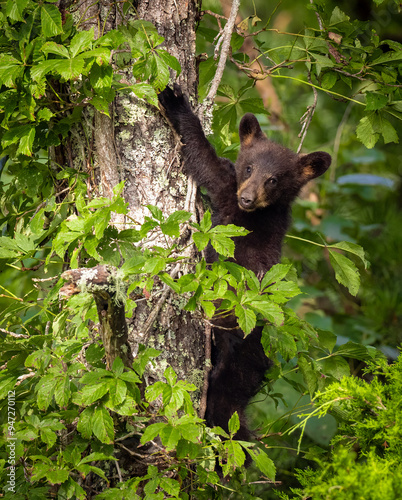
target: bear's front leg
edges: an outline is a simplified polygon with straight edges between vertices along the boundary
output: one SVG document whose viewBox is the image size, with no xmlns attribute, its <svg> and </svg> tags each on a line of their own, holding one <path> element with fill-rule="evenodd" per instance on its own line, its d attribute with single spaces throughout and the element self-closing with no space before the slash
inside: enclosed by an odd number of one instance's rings
<svg viewBox="0 0 402 500">
<path fill-rule="evenodd" d="M 206 188 L 213 205 L 219 206 L 229 193 L 232 194 L 236 192 L 236 180 L 234 166 L 229 160 L 218 157 L 214 149 L 205 136 L 200 121 L 192 110 L 187 97 L 183 94 L 179 85 L 175 84 L 173 90 L 168 87 L 158 95 L 159 102 L 164 109 L 166 117 L 172 125 L 177 134 L 181 136 L 182 146 L 181 152 L 183 156 L 186 173 L 192 177 L 198 185 Z"/>
</svg>

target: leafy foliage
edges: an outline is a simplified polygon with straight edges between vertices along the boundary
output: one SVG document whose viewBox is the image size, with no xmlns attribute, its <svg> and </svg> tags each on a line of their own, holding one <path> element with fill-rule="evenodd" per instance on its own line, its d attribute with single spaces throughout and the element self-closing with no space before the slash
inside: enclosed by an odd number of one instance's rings
<svg viewBox="0 0 402 500">
<path fill-rule="evenodd" d="M 133 92 L 140 98 L 146 97 L 152 104 L 157 104 L 156 92 L 164 88 L 169 80 L 169 66 L 180 74 L 180 65 L 176 59 L 159 46 L 163 42 L 152 23 L 136 20 L 95 39 L 94 29 L 78 32 L 71 14 L 66 13 L 66 20 L 62 24 L 61 13 L 56 6 L 40 2 L 19 0 L 11 10 L 9 1 L 3 5 L 0 25 L 4 34 L 1 40 L 0 71 L 2 121 L 0 128 L 0 137 L 3 153 L 35 166 L 24 157 L 32 157 L 39 149 L 59 145 L 62 138 L 66 138 L 72 124 L 80 121 L 84 107 L 90 104 L 102 113 L 109 114 L 109 106 L 116 94 L 116 90 Z M 126 67 L 131 58 L 135 59 L 132 75 L 140 81 L 131 85 L 120 83 L 118 71 L 113 72 L 111 62 L 115 62 L 118 69 Z M 113 51 L 118 49 L 127 52 L 128 61 L 121 57 L 114 60 Z"/>
<path fill-rule="evenodd" d="M 320 462 L 320 470 L 299 470 L 297 476 L 304 489 L 294 489 L 292 498 L 304 498 L 308 496 L 319 499 L 330 498 L 338 498 L 345 499 L 362 497 L 377 499 L 383 498 L 396 499 L 401 495 L 401 481 L 400 468 L 401 452 L 400 448 L 401 428 L 396 417 L 399 411 L 402 368 L 401 357 L 397 362 L 389 366 L 384 363 L 370 365 L 365 374 L 372 377 L 370 384 L 355 377 L 344 377 L 340 383 L 332 384 L 314 398 L 321 414 L 331 411 L 338 415 L 340 420 L 339 434 L 333 439 L 334 449 L 327 461 Z M 359 456 L 352 450 L 358 447 Z M 286 494 L 280 498 L 289 498 Z"/>
<path fill-rule="evenodd" d="M 277 455 L 271 434 L 286 435 L 287 444 L 317 468 L 298 471 L 301 488 L 279 494 L 284 498 L 400 498 L 400 429 L 397 424 L 400 401 L 400 360 L 387 367 L 371 344 L 380 345 L 387 336 L 396 344 L 401 290 L 398 284 L 400 229 L 396 153 L 385 153 L 378 147 L 398 142 L 401 114 L 400 75 L 402 46 L 394 40 L 381 40 L 366 22 L 353 21 L 336 5 L 332 10 L 318 2 L 311 6 L 322 22 L 322 30 L 310 28 L 274 43 L 269 21 L 263 26 L 256 12 L 245 18 L 232 38 L 232 57 L 226 81 L 219 87 L 219 102 L 213 122 L 215 144 L 219 153 L 234 157 L 238 144 L 235 127 L 241 113 L 257 112 L 273 136 L 276 128 L 267 122 L 267 112 L 255 90 L 253 82 L 271 75 L 292 122 L 311 104 L 303 89 L 317 89 L 324 100 L 316 128 L 309 131 L 310 146 L 334 141 L 323 133 L 336 121 L 339 159 L 336 176 L 318 187 L 325 218 L 314 200 L 302 200 L 295 208 L 293 235 L 288 239 L 293 265 L 287 260 L 268 271 L 261 281 L 251 272 L 233 263 L 234 238 L 247 234 L 243 227 L 212 225 L 209 211 L 197 225 L 184 210 L 167 215 L 151 204 L 143 225 L 121 231 L 109 223 L 112 213 L 126 214 L 127 207 L 121 196 L 123 185 L 116 186 L 112 198 L 87 198 L 86 173 L 49 161 L 48 150 L 61 144 L 88 108 L 106 114 L 117 93 L 130 92 L 156 106 L 157 92 L 166 86 L 172 69 L 178 76 L 181 69 L 176 59 L 163 48 L 163 39 L 151 23 L 135 19 L 95 39 L 93 30 L 81 32 L 68 11 L 64 20 L 54 2 L 9 0 L 1 5 L 0 70 L 1 212 L 0 263 L 4 278 L 0 298 L 3 309 L 0 338 L 1 449 L 15 436 L 16 482 L 19 498 L 47 498 L 58 492 L 59 498 L 86 498 L 85 479 L 99 477 L 99 498 L 224 498 L 229 487 L 243 498 L 268 498 L 269 492 L 257 493 L 261 475 L 266 483 L 280 476 L 285 453 L 283 440 Z M 62 281 L 32 283 L 27 274 L 43 267 L 56 281 L 63 265 L 92 267 L 99 263 L 119 268 L 119 279 L 129 286 L 119 292 L 129 315 L 137 305 L 132 290 L 150 291 L 165 284 L 184 300 L 186 310 L 200 312 L 205 319 L 233 314 L 246 335 L 257 325 L 263 326 L 263 347 L 274 363 L 264 390 L 275 409 L 274 424 L 263 415 L 264 441 L 258 445 L 235 440 L 240 420 L 235 412 L 229 423 L 229 434 L 219 428 L 209 429 L 197 415 L 193 402 L 194 385 L 179 379 L 170 366 L 164 370 L 164 379 L 144 387 L 148 367 L 160 352 L 141 346 L 130 370 L 117 358 L 111 370 L 106 370 L 102 345 L 90 326 L 99 320 L 90 294 L 71 297 L 60 311 L 58 295 Z M 159 466 L 147 465 L 142 476 L 111 482 L 120 443 L 134 434 L 141 447 L 154 446 Z M 191 273 L 172 278 L 171 268 L 178 263 L 192 264 L 179 245 L 184 223 L 190 224 L 198 251 L 211 244 L 222 258 L 211 266 L 201 259 Z M 324 420 L 330 411 L 340 423 L 331 454 L 309 445 L 308 426 L 317 417 Z M 198 43 L 210 50 L 220 26 L 210 24 L 206 13 L 198 31 Z M 258 50 L 255 60 L 266 73 L 249 71 L 254 58 L 241 50 L 245 29 L 250 30 Z M 200 94 L 204 95 L 217 66 L 212 56 L 201 65 Z M 370 383 L 348 375 L 361 363 L 370 363 Z M 244 484 L 244 465 L 250 457 L 255 465 L 256 484 Z M 328 104 L 331 97 L 349 103 L 353 120 L 350 128 L 338 102 Z M 8 475 L 7 454 L 0 454 L 0 477 L 5 485 Z M 165 248 L 147 245 L 157 233 L 166 236 Z M 15 424 L 6 419 L 6 407 L 15 399 Z M 130 67 L 134 79 L 128 83 L 120 75 Z M 216 470 L 234 480 L 228 488 Z M 369 267 L 362 245 L 368 249 L 373 266 L 363 274 Z M 280 418 L 277 413 L 284 400 L 289 406 Z M 308 414 L 298 401 L 306 393 Z M 297 393 L 298 402 L 290 403 L 290 388 Z M 297 424 L 292 413 L 303 413 Z M 364 167 L 375 168 L 369 177 Z M 5 499 L 16 495 L 4 490 Z"/>
</svg>

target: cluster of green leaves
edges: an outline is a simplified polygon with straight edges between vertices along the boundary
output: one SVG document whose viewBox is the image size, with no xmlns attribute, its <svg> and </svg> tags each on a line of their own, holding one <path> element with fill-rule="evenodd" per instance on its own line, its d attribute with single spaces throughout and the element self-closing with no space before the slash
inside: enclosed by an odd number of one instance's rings
<svg viewBox="0 0 402 500">
<path fill-rule="evenodd" d="M 0 139 L 3 153 L 23 161 L 47 147 L 59 145 L 62 139 L 66 137 L 72 124 L 80 121 L 83 109 L 90 104 L 103 113 L 109 114 L 109 105 L 113 100 L 117 90 L 134 92 L 138 97 L 144 98 L 157 105 L 157 93 L 167 85 L 170 67 L 180 74 L 180 65 L 176 59 L 159 46 L 165 40 L 157 34 L 155 26 L 148 22 L 135 20 L 96 38 L 94 30 L 78 31 L 71 14 L 66 11 L 64 23 L 60 11 L 55 5 L 35 0 L 2 3 L 0 14 L 1 46 L 0 65 Z M 120 83 L 119 68 L 122 72 L 134 58 L 133 75 L 137 81 L 132 85 Z M 118 49 L 119 53 L 115 57 L 113 51 Z M 30 161 L 29 166 L 36 166 Z M 111 62 L 116 66 L 114 71 Z"/>
<path fill-rule="evenodd" d="M 324 391 L 318 392 L 315 398 L 318 413 L 322 416 L 330 411 L 339 417 L 340 425 L 339 432 L 332 441 L 334 447 L 330 457 L 316 457 L 317 470 L 299 470 L 297 474 L 303 488 L 295 489 L 291 498 L 346 499 L 363 497 L 376 499 L 385 498 L 392 500 L 400 498 L 402 478 L 399 464 L 402 458 L 400 445 L 402 430 L 398 417 L 399 412 L 402 377 L 402 361 L 400 357 L 394 364 L 388 366 L 384 360 L 369 364 L 365 375 L 371 378 L 370 384 L 358 378 L 345 376 L 339 383 L 329 385 Z M 287 494 L 280 497 L 288 500 Z"/>
<path fill-rule="evenodd" d="M 134 430 L 141 438 L 141 444 L 145 445 L 159 436 L 161 444 L 158 453 L 167 465 L 161 471 L 150 465 L 147 475 L 134 478 L 104 492 L 98 498 L 142 498 L 136 493 L 141 483 L 146 485 L 144 490 L 146 499 L 188 498 L 188 494 L 181 486 L 188 476 L 192 466 L 196 467 L 195 491 L 200 490 L 200 498 L 207 498 L 208 484 L 219 485 L 219 478 L 214 469 L 219 455 L 225 474 L 244 466 L 245 456 L 242 447 L 248 450 L 263 474 L 274 477 L 276 470 L 265 452 L 248 443 L 238 443 L 233 437 L 239 427 L 237 413 L 232 419 L 229 436 L 221 429 L 206 429 L 204 422 L 196 416 L 190 396 L 196 387 L 177 378 L 171 367 L 165 370 L 165 382 L 159 381 L 147 387 L 144 400 L 140 394 L 140 386 L 147 363 L 159 355 L 159 351 L 141 346 L 131 369 L 125 369 L 119 357 L 115 360 L 111 370 L 106 370 L 103 362 L 104 350 L 97 344 L 93 344 L 85 350 L 84 358 L 80 357 L 82 342 L 72 339 L 61 342 L 54 339 L 52 335 L 34 335 L 27 339 L 2 338 L 1 361 L 8 363 L 0 378 L 1 422 L 1 444 L 4 451 L 11 437 L 15 446 L 15 459 L 24 463 L 25 467 L 17 467 L 15 489 L 19 494 L 47 498 L 50 493 L 50 484 L 59 486 L 58 491 L 63 498 L 86 499 L 86 493 L 78 481 L 79 475 L 83 478 L 92 473 L 109 482 L 101 462 L 114 461 L 115 439 L 128 433 L 117 417 L 122 416 L 129 420 L 128 429 Z M 7 489 L 7 454 L 2 452 L 0 460 L 0 475 L 4 489 L 4 498 L 10 498 L 15 494 Z M 12 429 L 7 418 L 9 393 L 13 396 L 15 412 Z M 161 396 L 162 403 L 158 412 L 149 409 L 149 404 Z M 66 435 L 73 430 L 67 444 L 61 445 Z M 174 477 L 179 476 L 180 481 L 171 477 L 170 471 L 175 471 Z M 31 478 L 27 482 L 25 472 Z"/>
<path fill-rule="evenodd" d="M 272 39 L 267 39 L 270 18 L 261 28 L 261 20 L 256 15 L 250 16 L 237 26 L 240 31 L 249 30 L 248 36 L 256 32 L 254 40 L 256 50 L 252 60 L 246 51 L 240 51 L 244 38 L 238 34 L 233 34 L 232 43 L 233 60 L 253 79 L 254 73 L 249 71 L 253 63 L 266 66 L 263 71 L 268 71 L 270 77 L 288 80 L 314 87 L 339 100 L 348 101 L 359 106 L 363 115 L 356 129 L 357 138 L 368 148 L 373 148 L 381 136 L 385 144 L 400 141 L 394 123 L 402 119 L 401 69 L 402 51 L 402 44 L 393 40 L 381 40 L 368 21 L 351 20 L 337 5 L 331 12 L 324 2 L 318 1 L 308 6 L 320 16 L 323 26 L 323 31 L 307 27 L 303 35 L 287 36 L 284 44 L 272 47 Z M 249 81 L 244 85 L 240 84 L 238 89 L 227 83 L 221 85 L 218 94 L 223 97 L 214 116 L 214 130 L 224 145 L 218 143 L 227 155 L 231 153 L 231 147 L 226 150 L 221 146 L 231 146 L 227 135 L 235 131 L 239 116 L 246 112 L 267 114 L 267 110 L 261 104 L 261 100 L 254 97 L 249 91 L 253 84 Z M 213 76 L 216 62 L 210 57 L 202 66 L 201 95 Z M 219 32 L 218 26 L 212 26 L 209 16 L 198 31 L 199 35 L 210 44 Z M 294 65 L 298 63 L 304 63 L 308 73 L 310 80 L 294 75 Z M 266 78 L 263 72 L 254 78 Z M 247 20 L 251 21 L 247 27 Z"/>
<path fill-rule="evenodd" d="M 316 8 L 323 18 L 327 36 L 326 40 L 319 38 L 310 30 L 306 35 L 305 40 L 306 50 L 311 58 L 311 68 L 315 68 L 314 73 L 323 89 L 332 92 L 337 88 L 337 83 L 345 84 L 353 91 L 353 95 L 363 94 L 364 102 L 354 99 L 358 104 L 365 105 L 364 114 L 356 130 L 357 137 L 368 148 L 372 148 L 382 135 L 385 144 L 392 142 L 398 142 L 398 135 L 390 120 L 391 117 L 401 120 L 402 116 L 401 74 L 402 44 L 392 40 L 380 40 L 367 22 L 353 21 L 336 6 L 329 18 L 324 8 L 318 4 Z M 358 85 L 362 80 L 366 85 Z"/>
</svg>

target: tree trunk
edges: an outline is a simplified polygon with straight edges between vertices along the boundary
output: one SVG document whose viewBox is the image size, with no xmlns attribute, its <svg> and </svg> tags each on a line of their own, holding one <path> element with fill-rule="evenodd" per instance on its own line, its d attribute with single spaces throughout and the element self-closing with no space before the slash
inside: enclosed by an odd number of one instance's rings
<svg viewBox="0 0 402 500">
<path fill-rule="evenodd" d="M 74 166 L 91 173 L 91 182 L 89 187 L 95 195 L 99 191 L 104 196 L 111 197 L 113 188 L 119 181 L 125 180 L 124 197 L 129 206 L 129 217 L 116 216 L 113 221 L 119 229 L 134 227 L 133 220 L 141 224 L 149 213 L 146 204 L 157 205 L 166 216 L 177 210 L 186 208 L 187 178 L 181 171 L 177 142 L 168 125 L 158 110 L 133 94 L 117 96 L 110 110 L 110 119 L 106 114 L 86 112 L 85 137 L 92 137 L 92 141 L 76 141 L 76 133 L 69 149 L 63 153 L 64 157 L 72 156 Z M 182 310 L 185 301 L 172 293 L 157 282 L 150 296 L 139 301 L 132 318 L 128 319 L 128 335 L 131 351 L 135 357 L 140 342 L 162 351 L 155 364 L 152 373 L 147 374 L 147 383 L 162 378 L 166 365 L 171 365 L 179 377 L 195 384 L 200 390 L 196 396 L 199 404 L 204 376 L 204 328 L 201 319 Z M 197 78 L 195 51 L 195 29 L 199 8 L 197 0 L 140 0 L 135 3 L 138 18 L 152 22 L 165 39 L 164 48 L 177 58 L 181 65 L 182 71 L 179 78 L 180 85 L 191 96 L 196 96 Z M 95 28 L 95 37 L 99 36 L 99 27 L 104 27 L 105 31 L 115 28 L 123 21 L 121 9 L 109 9 L 109 4 L 104 6 L 99 2 L 85 1 L 79 8 L 86 20 L 82 23 L 83 29 Z M 165 240 L 157 239 L 149 243 L 150 247 L 156 244 L 162 246 Z M 177 265 L 173 271 L 177 278 L 183 270 Z M 127 74 L 127 80 L 136 83 L 131 73 Z"/>
</svg>

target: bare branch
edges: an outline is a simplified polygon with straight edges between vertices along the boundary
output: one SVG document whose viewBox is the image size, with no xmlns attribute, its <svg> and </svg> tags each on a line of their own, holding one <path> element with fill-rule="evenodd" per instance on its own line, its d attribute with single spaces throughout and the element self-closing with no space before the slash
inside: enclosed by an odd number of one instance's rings
<svg viewBox="0 0 402 500">
<path fill-rule="evenodd" d="M 297 151 L 298 155 L 302 148 L 303 143 L 312 120 L 317 104 L 318 96 L 318 92 L 314 85 L 312 87 L 314 96 L 314 100 L 312 105 L 307 107 L 306 113 L 301 117 L 300 121 L 302 125 L 302 129 L 298 136 L 298 137 L 301 138 Z M 311 84 L 311 76 L 309 71 L 308 76 L 309 81 Z"/>
<path fill-rule="evenodd" d="M 199 417 L 204 418 L 206 412 L 207 402 L 207 396 L 209 384 L 209 374 L 212 368 L 211 355 L 211 332 L 212 330 L 211 325 L 208 321 L 205 326 L 205 356 L 204 379 L 200 403 L 199 412 Z"/>
<path fill-rule="evenodd" d="M 223 30 L 221 41 L 221 47 L 220 56 L 216 72 L 209 91 L 207 96 L 205 100 L 205 108 L 210 107 L 213 102 L 217 92 L 218 87 L 221 81 L 225 67 L 227 58 L 230 50 L 230 44 L 231 38 L 234 28 L 236 18 L 239 8 L 240 0 L 233 0 L 231 11 L 227 22 Z"/>
<path fill-rule="evenodd" d="M 0 332 L 4 333 L 11 336 L 15 338 L 28 338 L 31 336 L 23 334 L 18 334 L 7 330 L 2 328 L 0 328 Z"/>
</svg>

